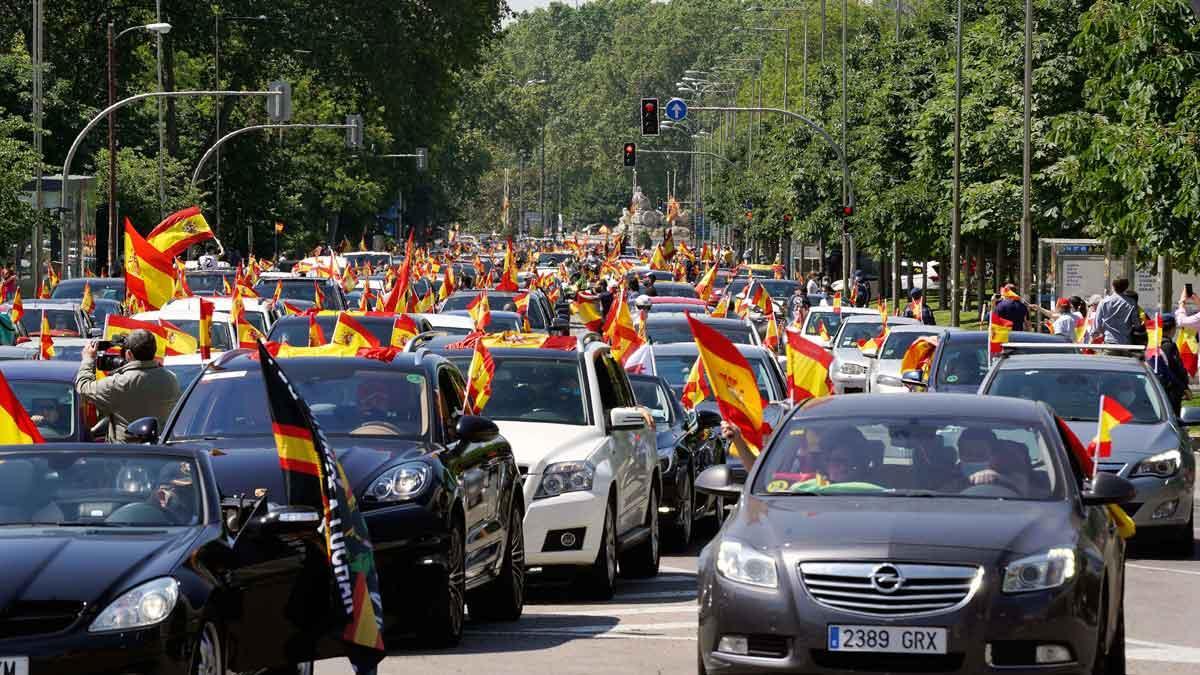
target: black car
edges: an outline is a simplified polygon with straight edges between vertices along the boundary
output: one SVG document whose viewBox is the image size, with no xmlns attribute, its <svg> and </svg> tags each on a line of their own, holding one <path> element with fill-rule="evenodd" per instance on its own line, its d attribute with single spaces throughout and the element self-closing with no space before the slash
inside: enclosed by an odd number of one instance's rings
<svg viewBox="0 0 1200 675">
<path fill-rule="evenodd" d="M 288 316 L 281 318 L 272 325 L 268 338 L 271 342 L 286 342 L 291 345 L 302 346 L 308 344 L 309 330 L 309 318 L 305 316 Z M 389 345 L 395 320 L 395 314 L 371 312 L 364 314 L 352 311 L 351 315 L 383 345 Z M 320 312 L 317 317 L 317 323 L 326 338 L 327 343 L 332 339 L 339 312 Z M 415 321 L 419 332 L 431 330 L 427 320 L 417 317 Z"/>
<path fill-rule="evenodd" d="M 928 378 L 920 371 L 902 372 L 902 381 L 911 389 L 932 392 L 957 393 L 973 393 L 977 391 L 990 367 L 988 331 L 952 331 L 940 337 L 932 358 Z M 1012 331 L 1008 343 L 1036 344 L 1041 343 L 1061 344 L 1070 342 L 1065 336 L 1040 333 Z M 1021 353 L 1040 353 L 1035 348 L 1021 348 Z M 1061 348 L 1050 348 L 1047 353 L 1062 353 Z"/>
<path fill-rule="evenodd" d="M 260 279 L 254 287 L 255 292 L 262 298 L 273 298 L 277 287 L 282 284 L 280 296 L 280 301 L 302 301 L 315 304 L 316 288 L 323 294 L 322 309 L 329 310 L 341 310 L 354 309 L 347 305 L 341 285 L 327 278 L 307 277 L 296 277 L 292 278 L 278 278 Z"/>
<path fill-rule="evenodd" d="M 390 362 L 359 358 L 280 358 L 281 366 L 308 405 L 342 463 L 369 528 L 379 572 L 386 626 L 415 629 L 426 644 L 453 645 L 461 638 L 465 603 L 469 595 L 472 617 L 514 621 L 522 612 L 524 593 L 523 503 L 520 479 L 510 446 L 488 419 L 462 415 L 465 384 L 458 370 L 449 361 L 427 354 L 401 354 Z M 258 362 L 246 350 L 234 350 L 214 361 L 183 395 L 161 435 L 165 444 L 189 443 L 211 450 L 217 479 L 224 494 L 266 494 L 282 498 L 283 484 Z"/>
<path fill-rule="evenodd" d="M 79 367 L 78 361 L 0 360 L 0 372 L 8 383 L 16 396 L 31 417 L 39 431 L 47 442 L 75 442 L 84 443 L 104 439 L 104 433 L 95 439 L 90 431 L 99 421 L 98 412 L 94 405 L 84 399 L 76 392 L 74 384 Z"/>
<path fill-rule="evenodd" d="M 544 294 L 538 290 L 528 291 L 529 301 L 527 315 L 532 331 L 544 333 L 548 331 L 554 312 Z M 456 310 L 465 310 L 480 294 L 476 291 L 459 291 L 447 298 L 437 310 L 441 312 Z M 490 310 L 503 311 L 516 311 L 514 299 L 518 294 L 514 292 L 504 292 L 488 290 L 487 295 Z"/>
<path fill-rule="evenodd" d="M 711 467 L 697 479 L 697 491 L 740 498 L 739 506 L 699 557 L 699 671 L 838 673 L 852 671 L 977 673 L 994 671 L 1038 673 L 1124 672 L 1124 544 L 1105 507 L 1131 499 L 1135 491 L 1126 479 L 1102 472 L 1088 483 L 1087 453 L 1068 437 L 1046 404 L 1010 399 L 947 394 L 916 396 L 902 394 L 822 398 L 794 410 L 766 445 L 742 485 L 732 481 L 726 466 Z"/>
<path fill-rule="evenodd" d="M 720 426 L 721 416 L 712 410 L 688 411 L 682 407 L 666 381 L 661 377 L 645 375 L 628 375 L 638 405 L 648 407 L 655 422 L 657 447 L 662 485 L 660 508 L 665 525 L 678 548 L 685 549 L 690 542 L 695 521 L 717 513 L 718 503 L 714 498 L 703 496 L 697 500 L 694 490 L 694 478 L 707 467 L 723 462 L 723 446 L 713 429 Z"/>
<path fill-rule="evenodd" d="M 667 281 L 659 282 L 657 280 L 654 286 L 657 292 L 657 297 L 669 297 L 698 298 L 698 295 L 693 285 L 683 282 Z"/>
<path fill-rule="evenodd" d="M 209 451 L 185 446 L 53 444 L 0 447 L 0 567 L 6 572 L 0 584 L 0 672 L 50 675 L 106 672 L 176 675 L 238 671 L 304 672 L 313 660 L 342 655 L 341 642 L 326 632 L 334 594 L 315 508 L 275 506 L 265 500 L 221 501 Z"/>
<path fill-rule="evenodd" d="M 236 270 L 229 267 L 216 269 L 190 270 L 185 273 L 185 280 L 193 294 L 199 296 L 219 296 L 230 294 L 226 289 L 226 284 L 231 291 L 236 282 Z"/>
<path fill-rule="evenodd" d="M 83 297 L 85 286 L 90 286 L 92 295 L 95 300 L 112 300 L 119 303 L 124 301 L 126 293 L 124 278 L 94 277 L 92 278 L 83 278 L 63 279 L 55 287 L 51 295 L 51 299 L 79 300 Z"/>
</svg>

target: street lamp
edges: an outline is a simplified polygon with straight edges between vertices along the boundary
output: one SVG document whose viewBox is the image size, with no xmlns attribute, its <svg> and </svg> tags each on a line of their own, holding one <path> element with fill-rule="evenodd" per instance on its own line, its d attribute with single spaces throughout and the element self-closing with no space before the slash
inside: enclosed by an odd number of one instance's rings
<svg viewBox="0 0 1200 675">
<path fill-rule="evenodd" d="M 547 122 L 546 118 L 545 99 L 543 99 L 543 107 L 542 114 L 540 154 L 539 162 L 540 166 L 539 193 L 539 217 L 542 224 L 544 235 L 546 224 L 545 201 L 545 158 L 546 130 Z M 545 85 L 548 84 L 547 79 L 531 79 L 526 81 L 524 87 Z"/>
<path fill-rule="evenodd" d="M 789 69 L 790 47 L 790 27 L 781 28 L 761 27 L 748 27 L 745 29 L 754 31 L 767 32 L 783 32 L 785 35 L 784 58 L 783 97 L 783 109 L 789 109 L 788 102 L 788 83 Z M 740 27 L 735 27 L 734 30 L 739 30 Z"/>
<path fill-rule="evenodd" d="M 223 18 L 228 22 L 266 22 L 270 20 L 266 15 L 250 16 L 237 16 L 223 17 L 219 6 L 215 12 L 214 35 L 214 55 L 215 89 L 221 89 L 220 76 L 220 59 L 221 23 Z M 221 210 L 222 192 L 221 169 L 221 156 L 219 148 L 215 158 L 216 188 L 216 207 L 214 231 L 219 230 L 221 225 Z M 216 138 L 221 139 L 221 121 L 222 105 L 219 100 L 216 109 Z"/>
<path fill-rule="evenodd" d="M 108 201 L 108 244 L 107 267 L 110 272 L 115 269 L 117 205 L 116 198 L 116 123 L 115 112 L 108 115 L 108 142 L 109 178 Z M 107 69 L 108 103 L 109 108 L 116 102 L 116 57 L 115 42 L 133 31 L 144 30 L 159 36 L 166 35 L 173 27 L 168 23 L 153 23 L 129 27 L 114 35 L 114 22 L 109 22 L 107 26 L 107 49 L 108 65 Z"/>
</svg>

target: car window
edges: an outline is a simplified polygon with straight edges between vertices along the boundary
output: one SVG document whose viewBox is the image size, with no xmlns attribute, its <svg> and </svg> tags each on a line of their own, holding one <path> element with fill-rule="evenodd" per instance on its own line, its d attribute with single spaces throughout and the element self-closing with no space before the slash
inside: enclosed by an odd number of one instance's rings
<svg viewBox="0 0 1200 675">
<path fill-rule="evenodd" d="M 647 321 L 646 328 L 647 337 L 652 344 L 689 343 L 695 341 L 690 328 L 686 322 L 674 321 L 656 321 L 651 318 Z M 742 324 L 732 326 L 728 324 L 721 325 L 710 323 L 708 325 L 735 344 L 755 344 L 751 336 L 752 327 Z"/>
<path fill-rule="evenodd" d="M 613 384 L 617 397 L 617 404 L 621 407 L 628 407 L 636 405 L 636 400 L 627 376 L 624 371 L 610 355 L 604 355 L 599 358 L 606 369 Z"/>
<path fill-rule="evenodd" d="M 455 425 L 459 417 L 463 414 L 464 406 L 464 387 L 461 382 L 461 376 L 453 365 L 441 367 L 438 372 L 439 406 L 439 411 L 442 417 L 442 424 L 448 443 L 456 439 Z"/>
<path fill-rule="evenodd" d="M 937 379 L 938 384 L 965 385 L 977 386 L 982 383 L 984 376 L 989 368 L 986 341 L 946 341 L 938 364 Z"/>
<path fill-rule="evenodd" d="M 656 373 L 668 382 L 671 387 L 676 389 L 685 386 L 687 379 L 696 360 L 696 356 L 672 355 L 655 355 Z M 758 390 L 764 401 L 776 400 L 782 392 L 773 392 L 774 388 L 771 383 L 773 379 L 767 369 L 768 367 L 762 359 L 748 359 L 755 377 Z"/>
<path fill-rule="evenodd" d="M 316 297 L 315 288 L 319 287 L 323 294 L 322 309 L 340 310 L 345 308 L 342 304 L 342 296 L 337 289 L 329 284 L 309 279 L 293 279 L 291 280 L 283 280 L 280 296 L 280 300 L 296 300 L 314 302 Z M 278 280 L 266 279 L 258 282 L 255 287 L 255 291 L 262 297 L 273 298 Z"/>
<path fill-rule="evenodd" d="M 821 326 L 824 326 L 826 335 L 832 336 L 837 332 L 842 320 L 842 315 L 831 312 L 810 312 L 805 328 L 805 334 L 810 335 L 821 335 Z"/>
<path fill-rule="evenodd" d="M 838 340 L 837 348 L 855 348 L 859 346 L 859 342 L 868 340 L 877 336 L 882 332 L 883 326 L 882 322 L 875 322 L 865 323 L 853 322 L 843 324 Z"/>
<path fill-rule="evenodd" d="M 174 364 L 165 366 L 165 368 L 175 375 L 179 385 L 180 391 L 184 391 L 199 375 L 203 368 L 203 364 Z"/>
<path fill-rule="evenodd" d="M 647 407 L 656 423 L 668 424 L 672 423 L 672 408 L 670 396 L 666 390 L 655 380 L 630 380 L 637 404 Z"/>
<path fill-rule="evenodd" d="M 492 381 L 492 393 L 482 413 L 486 417 L 499 421 L 536 422 L 560 424 L 584 425 L 588 423 L 582 376 L 578 361 L 574 359 L 551 359 L 505 356 L 492 353 L 496 366 Z M 468 372 L 470 365 L 470 356 L 453 360 L 462 372 Z"/>
<path fill-rule="evenodd" d="M 234 270 L 224 273 L 187 274 L 186 280 L 189 287 L 193 292 L 198 294 L 219 295 L 225 294 L 224 288 L 226 280 L 231 288 L 234 283 L 235 275 Z"/>
<path fill-rule="evenodd" d="M 1097 421 L 1100 395 L 1105 395 L 1115 400 L 1132 413 L 1134 423 L 1151 424 L 1163 422 L 1165 412 L 1152 380 L 1143 372 L 1109 372 L 1073 369 L 1039 369 L 1005 368 L 997 371 L 988 388 L 987 394 L 1047 402 L 1057 415 L 1068 421 Z"/>
<path fill-rule="evenodd" d="M 891 332 L 887 337 L 879 356 L 879 360 L 898 360 L 902 359 L 907 350 L 918 338 L 937 334 L 914 331 L 905 331 L 903 332 Z"/>
<path fill-rule="evenodd" d="M 598 389 L 602 407 L 606 415 L 613 409 L 620 406 L 617 389 L 610 373 L 603 359 L 599 355 L 595 359 L 595 368 L 598 385 Z"/>
<path fill-rule="evenodd" d="M 52 335 L 66 337 L 81 337 L 78 317 L 74 309 L 30 309 L 26 310 L 21 319 L 22 324 L 29 335 L 40 335 L 43 311 Z"/>
<path fill-rule="evenodd" d="M 69 383 L 9 380 L 12 390 L 44 438 L 49 441 L 73 438 L 75 431 L 77 418 L 73 386 Z"/>
<path fill-rule="evenodd" d="M 212 321 L 210 328 L 211 347 L 213 351 L 225 351 L 233 348 L 231 335 L 227 322 Z M 199 337 L 199 321 L 184 319 L 168 319 L 171 324 L 195 338 Z"/>
<path fill-rule="evenodd" d="M 922 496 L 1048 500 L 1061 494 L 1061 471 L 1052 454 L 1052 447 L 1040 428 L 999 421 L 899 417 L 879 419 L 864 414 L 863 419 L 811 420 L 797 417 L 775 436 L 753 487 L 760 494 L 844 492 L 875 496 L 908 495 L 918 491 Z"/>
</svg>

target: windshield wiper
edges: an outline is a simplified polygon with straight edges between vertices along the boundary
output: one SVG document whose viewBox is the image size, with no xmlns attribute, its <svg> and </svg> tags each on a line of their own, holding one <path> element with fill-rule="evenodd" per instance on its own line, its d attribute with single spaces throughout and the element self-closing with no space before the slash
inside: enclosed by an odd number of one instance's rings
<svg viewBox="0 0 1200 675">
<path fill-rule="evenodd" d="M 914 497 L 931 498 L 941 496 L 944 494 L 931 490 L 889 490 L 883 492 L 889 496 L 904 497 Z"/>
<path fill-rule="evenodd" d="M 823 496 L 825 493 L 810 491 L 795 491 L 785 490 L 783 491 L 762 493 L 766 496 Z"/>
<path fill-rule="evenodd" d="M 1097 420 L 1094 418 L 1089 418 L 1074 416 L 1076 417 L 1062 417 L 1063 421 L 1074 422 L 1094 422 Z"/>
</svg>

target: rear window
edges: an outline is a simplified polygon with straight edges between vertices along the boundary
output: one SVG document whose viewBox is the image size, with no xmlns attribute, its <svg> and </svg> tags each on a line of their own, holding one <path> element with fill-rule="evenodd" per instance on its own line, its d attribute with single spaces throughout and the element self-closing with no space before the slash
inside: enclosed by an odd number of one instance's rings
<svg viewBox="0 0 1200 675">
<path fill-rule="evenodd" d="M 879 356 L 879 360 L 888 360 L 886 359 L 898 360 L 902 359 L 909 347 L 919 338 L 937 334 L 931 332 L 927 333 L 914 331 L 910 332 L 893 332 L 889 334 L 884 344 Z"/>
<path fill-rule="evenodd" d="M 824 326 L 826 335 L 832 336 L 837 332 L 842 320 L 842 315 L 831 312 L 812 312 L 809 316 L 805 330 L 805 334 L 810 335 L 821 335 L 821 326 Z"/>
<path fill-rule="evenodd" d="M 655 344 L 688 343 L 693 342 L 694 338 L 688 325 L 684 322 L 656 322 L 652 319 L 647 322 L 646 332 L 650 342 Z M 733 325 L 727 324 L 721 325 L 707 324 L 735 344 L 755 344 L 752 337 L 752 328 L 743 324 Z"/>
<path fill-rule="evenodd" d="M 838 348 L 847 348 L 858 347 L 860 341 L 868 340 L 877 336 L 882 332 L 882 322 L 876 322 L 872 323 L 847 323 L 842 328 L 838 343 Z"/>
<path fill-rule="evenodd" d="M 1146 374 L 1137 372 L 1107 372 L 1070 369 L 1028 369 L 1006 368 L 998 371 L 989 386 L 987 394 L 992 395 L 1042 401 L 1051 406 L 1059 416 L 1068 421 L 1098 421 L 1100 395 L 1110 396 L 1133 414 L 1135 423 L 1152 424 L 1163 421 L 1164 411 L 1153 382 Z"/>
</svg>

